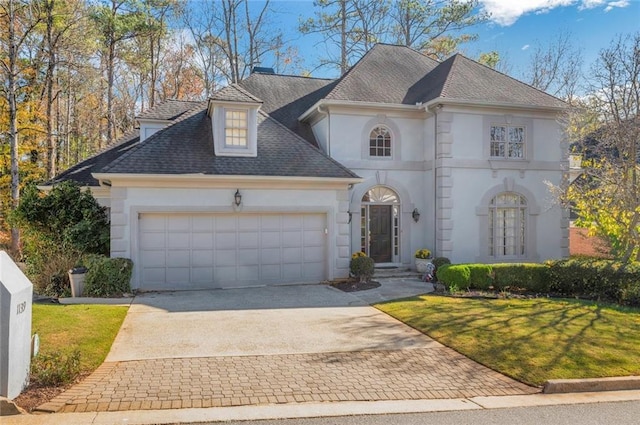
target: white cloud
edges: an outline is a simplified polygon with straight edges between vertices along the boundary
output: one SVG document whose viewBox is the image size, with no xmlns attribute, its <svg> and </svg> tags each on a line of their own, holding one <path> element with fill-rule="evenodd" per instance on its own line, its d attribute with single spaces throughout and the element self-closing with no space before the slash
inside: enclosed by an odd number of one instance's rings
<svg viewBox="0 0 640 425">
<path fill-rule="evenodd" d="M 523 51 L 528 49 L 530 46 L 531 45 L 528 44 L 524 45 L 521 49 L 522 51 L 523 49 Z"/>
<path fill-rule="evenodd" d="M 480 0 L 483 10 L 491 14 L 490 20 L 502 26 L 509 26 L 513 24 L 523 15 L 531 13 L 541 14 L 547 13 L 553 9 L 566 6 L 576 6 L 581 10 L 595 8 L 601 6 L 606 6 L 604 10 L 606 13 L 616 7 L 623 8 L 629 6 L 630 0 L 606 1 L 608 0 L 503 0 Z"/>
</svg>

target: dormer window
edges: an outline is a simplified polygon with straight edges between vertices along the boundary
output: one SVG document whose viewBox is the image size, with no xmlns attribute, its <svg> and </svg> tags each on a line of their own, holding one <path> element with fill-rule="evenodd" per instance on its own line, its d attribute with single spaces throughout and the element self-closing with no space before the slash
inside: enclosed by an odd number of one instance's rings
<svg viewBox="0 0 640 425">
<path fill-rule="evenodd" d="M 222 89 L 213 95 L 209 102 L 209 112 L 212 122 L 214 154 L 217 156 L 257 157 L 258 110 L 263 102 L 235 84 L 233 84 Z"/>
<path fill-rule="evenodd" d="M 246 148 L 248 140 L 248 110 L 232 109 L 225 109 L 225 147 L 239 148 L 238 147 Z"/>
</svg>

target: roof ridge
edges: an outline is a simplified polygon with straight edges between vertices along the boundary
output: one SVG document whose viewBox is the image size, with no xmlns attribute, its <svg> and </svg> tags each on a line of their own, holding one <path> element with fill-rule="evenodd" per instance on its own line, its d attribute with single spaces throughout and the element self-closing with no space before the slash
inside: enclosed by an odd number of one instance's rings
<svg viewBox="0 0 640 425">
<path fill-rule="evenodd" d="M 265 103 L 261 99 L 249 92 L 243 88 L 237 83 L 232 83 L 218 90 L 211 95 L 208 100 L 221 101 L 225 101 L 225 99 L 217 99 L 216 97 L 224 92 L 224 91 L 235 90 L 244 96 L 258 103 Z"/>
<path fill-rule="evenodd" d="M 494 68 L 488 66 L 468 57 L 461 53 L 458 52 L 451 56 L 451 58 L 459 57 L 472 63 L 477 66 L 480 66 L 497 73 L 510 79 L 518 83 L 529 87 L 545 95 L 553 98 L 563 103 L 567 102 L 563 100 L 554 95 L 550 94 L 545 91 L 535 87 L 528 83 L 520 80 Z"/>
<path fill-rule="evenodd" d="M 207 101 L 200 101 L 201 105 L 201 109 L 195 107 L 186 111 L 181 115 L 166 126 L 161 129 L 137 144 L 125 153 L 108 164 L 98 171 L 96 172 L 103 172 L 107 171 L 144 146 L 155 141 L 160 133 L 178 124 L 200 112 L 206 111 L 207 105 Z"/>
<path fill-rule="evenodd" d="M 261 73 L 254 73 L 245 79 L 246 80 L 250 78 L 254 75 L 258 75 L 270 77 L 280 77 L 295 78 L 313 80 L 335 81 L 337 79 L 335 78 L 331 78 L 319 77 L 299 75 L 287 74 L 281 74 L 273 73 L 275 74 Z"/>
</svg>

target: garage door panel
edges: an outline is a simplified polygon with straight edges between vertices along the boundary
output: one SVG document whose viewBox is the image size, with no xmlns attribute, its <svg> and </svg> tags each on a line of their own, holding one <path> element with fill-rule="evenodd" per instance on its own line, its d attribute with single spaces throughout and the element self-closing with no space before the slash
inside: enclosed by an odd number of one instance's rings
<svg viewBox="0 0 640 425">
<path fill-rule="evenodd" d="M 197 249 L 199 250 L 193 250 L 191 254 L 191 260 L 192 266 L 197 267 L 207 266 L 212 267 L 214 263 L 214 250 L 204 250 Z"/>
<path fill-rule="evenodd" d="M 284 263 L 300 263 L 302 260 L 302 252 L 301 248 L 298 247 L 294 248 L 282 248 L 282 258 Z"/>
<path fill-rule="evenodd" d="M 303 249 L 303 260 L 305 264 L 315 262 L 324 257 L 323 255 L 324 247 L 306 247 L 306 245 Z"/>
<path fill-rule="evenodd" d="M 167 229 L 171 232 L 189 232 L 191 225 L 191 218 L 186 215 L 176 215 L 174 216 L 169 216 L 167 222 Z"/>
<path fill-rule="evenodd" d="M 142 249 L 164 249 L 166 245 L 166 238 L 164 233 L 144 233 L 140 239 L 140 245 Z"/>
<path fill-rule="evenodd" d="M 168 249 L 189 249 L 191 242 L 190 233 L 169 233 L 167 236 Z"/>
<path fill-rule="evenodd" d="M 208 267 L 191 267 L 191 282 L 198 284 L 203 284 L 212 285 L 214 281 L 214 270 L 212 266 Z"/>
<path fill-rule="evenodd" d="M 148 250 L 142 252 L 141 259 L 142 263 L 147 267 L 153 268 L 154 267 L 165 267 L 166 259 L 166 251 L 154 251 Z"/>
<path fill-rule="evenodd" d="M 247 248 L 258 248 L 259 244 L 259 236 L 257 232 L 240 232 L 238 235 L 238 245 L 240 249 Z"/>
<path fill-rule="evenodd" d="M 202 232 L 211 233 L 214 231 L 214 217 L 206 215 L 195 215 L 192 219 L 192 224 L 191 224 L 193 232 L 196 233 Z"/>
<path fill-rule="evenodd" d="M 235 232 L 232 233 L 228 232 L 220 232 L 216 234 L 216 249 L 235 249 L 237 245 L 237 233 Z"/>
<path fill-rule="evenodd" d="M 268 231 L 262 230 L 260 237 L 260 248 L 279 248 L 281 245 L 281 235 L 280 230 L 274 231 Z"/>
<path fill-rule="evenodd" d="M 166 263 L 168 267 L 190 267 L 191 258 L 191 254 L 190 250 L 171 250 L 167 252 Z"/>
<path fill-rule="evenodd" d="M 194 249 L 214 249 L 214 235 L 211 233 L 193 233 L 191 242 Z"/>
<path fill-rule="evenodd" d="M 217 250 L 215 254 L 215 265 L 220 267 L 231 266 L 235 267 L 237 264 L 237 255 L 236 250 Z"/>
<path fill-rule="evenodd" d="M 282 231 L 282 247 L 302 247 L 302 234 L 298 231 L 292 231 Z"/>
<path fill-rule="evenodd" d="M 188 286 L 188 282 L 190 282 L 190 267 L 168 267 L 166 270 L 166 277 L 167 283 L 175 284 L 173 286 L 185 285 L 183 286 Z"/>
<path fill-rule="evenodd" d="M 317 230 L 313 230 L 309 231 L 305 230 L 304 232 L 303 243 L 304 246 L 322 246 L 324 243 L 325 236 L 323 231 Z"/>
<path fill-rule="evenodd" d="M 250 284 L 268 284 L 321 281 L 325 278 L 326 256 L 325 214 L 214 214 L 198 213 L 192 214 L 150 213 L 141 215 L 139 231 L 141 288 L 146 289 L 213 288 L 242 286 Z"/>
<path fill-rule="evenodd" d="M 299 264 L 282 264 L 282 274 L 284 280 L 294 280 L 302 278 L 302 265 L 298 263 Z"/>
</svg>

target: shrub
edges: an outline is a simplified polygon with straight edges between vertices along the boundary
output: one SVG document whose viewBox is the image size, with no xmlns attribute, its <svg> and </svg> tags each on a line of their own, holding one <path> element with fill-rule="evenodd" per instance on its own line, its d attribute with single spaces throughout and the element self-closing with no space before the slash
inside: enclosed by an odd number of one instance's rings
<svg viewBox="0 0 640 425">
<path fill-rule="evenodd" d="M 550 264 L 551 291 L 560 295 L 582 297 L 598 300 L 610 301 L 623 304 L 634 305 L 634 300 L 638 291 L 637 287 L 640 281 L 640 263 L 626 264 L 613 260 L 590 258 L 571 258 L 571 259 L 555 261 Z"/>
<path fill-rule="evenodd" d="M 37 290 L 46 291 L 48 287 L 58 293 L 61 288 L 68 286 L 67 270 L 75 265 L 84 253 L 108 254 L 109 250 L 110 229 L 106 209 L 98 204 L 89 191 L 81 191 L 79 185 L 69 182 L 63 182 L 44 195 L 33 185 L 27 186 L 22 194 L 20 203 L 10 216 L 10 222 L 20 228 L 22 232 L 23 250 L 28 267 L 29 277 L 34 281 Z"/>
<path fill-rule="evenodd" d="M 493 264 L 492 266 L 494 277 L 493 287 L 497 290 L 503 290 L 507 288 L 518 288 L 537 293 L 548 293 L 550 283 L 549 268 L 546 264 L 530 263 L 503 263 L 501 264 Z"/>
<path fill-rule="evenodd" d="M 80 352 L 77 348 L 72 353 L 65 355 L 58 351 L 48 354 L 40 354 L 34 358 L 31 364 L 31 381 L 37 385 L 44 386 L 61 386 L 73 382 L 78 376 L 80 372 Z"/>
<path fill-rule="evenodd" d="M 375 268 L 375 264 L 374 260 L 367 256 L 357 256 L 356 258 L 352 258 L 350 265 L 350 270 L 353 275 L 358 278 L 360 282 L 368 282 L 372 277 L 374 273 Z"/>
<path fill-rule="evenodd" d="M 448 288 L 455 287 L 460 290 L 467 290 L 470 285 L 470 268 L 466 265 L 443 265 L 438 271 L 438 280 L 446 285 Z"/>
<path fill-rule="evenodd" d="M 437 257 L 433 259 L 432 263 L 436 268 L 436 270 L 442 266 L 446 264 L 451 264 L 451 261 L 446 257 Z"/>
<path fill-rule="evenodd" d="M 431 251 L 427 249 L 419 249 L 415 252 L 414 256 L 415 258 L 422 259 L 427 259 L 431 258 Z"/>
<path fill-rule="evenodd" d="M 470 287 L 482 290 L 488 290 L 492 286 L 493 282 L 493 277 L 492 266 L 483 264 L 468 264 L 467 266 L 470 271 Z"/>
<path fill-rule="evenodd" d="M 85 264 L 88 268 L 85 280 L 85 292 L 87 296 L 102 297 L 118 296 L 131 291 L 130 282 L 133 266 L 131 259 L 121 258 L 111 258 L 103 256 L 94 255 L 86 258 Z"/>
</svg>

